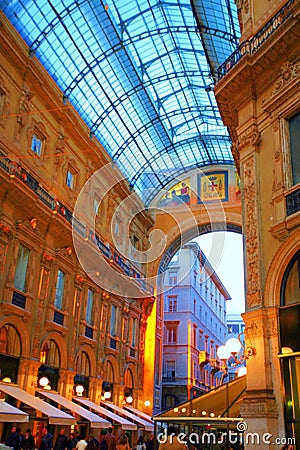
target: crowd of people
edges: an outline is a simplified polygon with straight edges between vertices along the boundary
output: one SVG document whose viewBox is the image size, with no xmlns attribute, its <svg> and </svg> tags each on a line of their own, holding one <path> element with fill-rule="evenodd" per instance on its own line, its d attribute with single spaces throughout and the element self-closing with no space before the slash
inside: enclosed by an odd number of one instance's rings
<svg viewBox="0 0 300 450">
<path fill-rule="evenodd" d="M 154 450 L 154 435 L 144 439 L 143 436 L 139 436 L 137 442 L 130 442 L 130 435 L 124 431 L 118 438 L 114 435 L 111 427 L 102 429 L 98 440 L 93 434 L 85 435 L 81 435 L 75 432 L 71 432 L 68 438 L 65 429 L 61 429 L 55 439 L 46 426 L 42 428 L 42 435 L 38 444 L 30 429 L 28 429 L 23 434 L 20 428 L 13 426 L 5 442 L 6 447 L 10 447 L 14 450 L 89 450 Z"/>
</svg>

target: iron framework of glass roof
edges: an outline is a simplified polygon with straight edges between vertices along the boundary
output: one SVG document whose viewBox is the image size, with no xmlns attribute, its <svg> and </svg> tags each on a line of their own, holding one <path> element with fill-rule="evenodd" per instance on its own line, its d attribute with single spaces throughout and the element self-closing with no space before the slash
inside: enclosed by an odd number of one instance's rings
<svg viewBox="0 0 300 450">
<path fill-rule="evenodd" d="M 90 134 L 98 139 L 118 166 L 131 185 L 146 203 L 172 180 L 192 169 L 212 164 L 233 164 L 229 135 L 221 120 L 212 89 L 217 68 L 238 46 L 239 30 L 236 7 L 233 0 L 123 0 L 5 0 L 1 2 L 3 11 L 29 47 L 29 56 L 38 58 L 63 92 L 63 101 L 69 101 L 76 109 L 90 129 Z"/>
</svg>

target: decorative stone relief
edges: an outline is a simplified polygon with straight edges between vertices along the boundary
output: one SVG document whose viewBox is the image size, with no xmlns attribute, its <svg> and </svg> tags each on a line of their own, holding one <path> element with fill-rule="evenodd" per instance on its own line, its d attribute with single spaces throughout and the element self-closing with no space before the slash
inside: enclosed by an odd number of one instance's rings
<svg viewBox="0 0 300 450">
<path fill-rule="evenodd" d="M 281 74 L 274 84 L 271 95 L 269 97 L 262 100 L 262 106 L 266 111 L 270 112 L 276 109 L 276 108 L 281 109 L 282 107 L 282 99 L 281 97 L 284 93 L 285 97 L 285 103 L 290 98 L 298 94 L 299 90 L 300 72 L 300 63 L 299 61 L 295 63 L 288 62 L 284 63 L 281 67 Z"/>
<path fill-rule="evenodd" d="M 32 356 L 38 358 L 39 358 L 40 345 L 41 341 L 41 332 L 43 315 L 43 311 L 45 307 L 45 303 L 47 300 L 49 289 L 50 271 L 44 267 L 42 267 L 40 279 L 39 300 L 37 313 L 36 318 L 35 327 L 32 344 Z"/>
<path fill-rule="evenodd" d="M 30 101 L 34 95 L 28 90 L 25 89 L 20 92 L 17 110 L 17 123 L 15 136 L 19 141 L 21 131 L 25 126 L 28 120 L 28 113 L 30 110 Z"/>
<path fill-rule="evenodd" d="M 256 177 L 255 172 L 255 162 L 254 155 L 242 164 L 243 176 L 243 190 L 245 209 L 247 213 L 245 217 L 246 255 L 247 277 L 247 306 L 250 308 L 256 305 L 260 304 L 260 279 L 259 275 L 260 269 L 258 245 L 259 245 L 257 225 L 258 221 L 257 210 L 256 187 L 255 182 Z M 257 141 L 257 135 L 255 135 L 255 141 Z"/>
<path fill-rule="evenodd" d="M 77 342 L 77 328 L 78 324 L 80 307 L 82 295 L 82 291 L 80 289 L 76 289 L 75 293 L 74 306 L 74 311 L 72 327 L 71 339 L 70 352 L 70 367 L 75 368 L 75 354 Z"/>
<path fill-rule="evenodd" d="M 281 90 L 288 84 L 294 80 L 300 73 L 300 62 L 298 62 L 293 65 L 289 62 L 287 62 L 282 65 L 281 70 L 281 75 L 279 79 L 275 82 L 272 93 L 273 96 L 276 96 L 280 90 Z"/>
</svg>

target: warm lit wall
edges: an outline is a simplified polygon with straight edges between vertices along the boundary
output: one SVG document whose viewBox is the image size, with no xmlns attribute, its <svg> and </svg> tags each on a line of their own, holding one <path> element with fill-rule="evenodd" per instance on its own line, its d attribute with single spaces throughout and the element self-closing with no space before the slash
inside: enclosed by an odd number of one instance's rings
<svg viewBox="0 0 300 450">
<path fill-rule="evenodd" d="M 99 282 L 84 272 L 74 250 L 70 217 L 81 189 L 93 173 L 111 161 L 98 141 L 89 138 L 89 130 L 69 103 L 63 104 L 62 93 L 36 59 L 28 56 L 28 48 L 9 24 L 6 18 L 1 14 L 0 37 L 1 41 L 0 60 L 0 166 L 0 265 L 0 325 L 12 325 L 20 336 L 22 345 L 18 379 L 18 384 L 24 389 L 35 392 L 40 353 L 43 344 L 51 338 L 56 342 L 60 350 L 60 377 L 59 392 L 71 398 L 78 357 L 83 350 L 90 359 L 90 397 L 98 401 L 102 381 L 106 379 L 106 362 L 110 362 L 114 370 L 114 395 L 117 402 L 123 401 L 124 373 L 129 367 L 133 375 L 135 403 L 143 399 L 143 369 L 146 323 L 154 298 L 141 288 L 138 301 L 103 289 L 102 282 L 106 274 L 99 273 Z M 122 180 L 112 186 L 102 200 L 99 192 L 100 208 L 96 217 L 96 232 L 103 242 L 112 250 L 119 240 L 122 249 L 130 254 L 130 240 L 126 228 L 115 244 L 112 238 L 111 217 L 117 205 L 130 195 L 127 181 Z M 31 250 L 24 294 L 26 301 L 24 308 L 12 304 L 17 254 L 20 242 Z M 132 232 L 136 237 L 136 249 L 142 249 L 153 219 L 143 212 L 131 222 Z M 62 317 L 63 325 L 54 321 L 55 306 L 54 301 L 58 268 L 65 273 L 65 290 L 62 308 L 58 311 Z M 94 291 L 92 338 L 85 336 L 86 318 L 86 304 L 88 288 Z M 116 342 L 116 349 L 110 346 L 110 309 L 112 304 L 118 307 Z M 131 316 L 137 319 L 137 340 L 133 348 L 129 339 L 129 323 Z M 33 133 L 42 140 L 42 153 L 39 157 L 31 147 Z M 74 184 L 71 189 L 66 183 L 67 170 L 72 171 Z M 115 253 L 114 259 L 109 263 L 117 272 L 121 270 Z M 138 274 L 145 272 L 144 264 L 139 262 L 134 266 Z M 36 190 L 28 181 L 31 175 L 37 184 Z M 124 217 L 121 209 L 118 217 L 122 225 Z M 94 196 L 86 207 L 93 208 Z M 110 180 L 105 180 L 104 185 L 109 187 Z"/>
<path fill-rule="evenodd" d="M 279 360 L 277 355 L 280 351 L 277 309 L 280 303 L 280 285 L 289 260 L 299 247 L 299 211 L 287 217 L 286 196 L 300 187 L 292 186 L 290 164 L 288 132 L 288 118 L 299 111 L 300 93 L 299 59 L 300 55 L 299 32 L 299 2 L 291 2 L 247 1 L 242 3 L 242 20 L 245 26 L 243 31 L 244 37 L 248 39 L 246 26 L 251 15 L 251 35 L 256 35 L 262 26 L 275 15 L 283 4 L 289 7 L 289 14 L 282 13 L 281 20 L 277 20 L 268 28 L 269 32 L 260 39 L 259 45 L 241 59 L 216 86 L 215 92 L 219 108 L 224 121 L 229 128 L 233 141 L 233 146 L 241 176 L 243 205 L 243 227 L 245 236 L 246 312 L 243 316 L 245 323 L 246 346 L 255 347 L 257 353 L 247 361 L 247 396 L 241 409 L 242 414 L 251 431 L 260 433 L 268 432 L 278 436 L 284 435 L 283 398 Z"/>
</svg>

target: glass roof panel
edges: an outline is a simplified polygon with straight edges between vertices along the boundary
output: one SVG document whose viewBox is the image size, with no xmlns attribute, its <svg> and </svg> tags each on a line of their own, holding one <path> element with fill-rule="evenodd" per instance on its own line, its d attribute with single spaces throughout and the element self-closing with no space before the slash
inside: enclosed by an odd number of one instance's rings
<svg viewBox="0 0 300 450">
<path fill-rule="evenodd" d="M 30 57 L 37 57 L 62 90 L 62 100 L 70 102 L 77 110 L 89 127 L 91 132 L 102 144 L 124 173 L 130 183 L 146 202 L 177 175 L 206 164 L 233 163 L 227 131 L 222 125 L 212 90 L 216 69 L 238 46 L 239 32 L 236 7 L 234 0 L 69 0 L 3 0 L 0 7 L 28 45 Z"/>
</svg>

